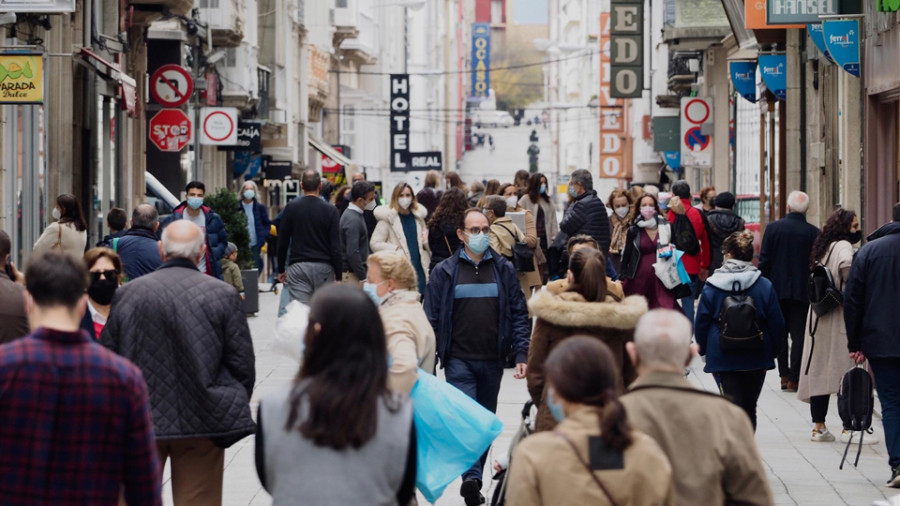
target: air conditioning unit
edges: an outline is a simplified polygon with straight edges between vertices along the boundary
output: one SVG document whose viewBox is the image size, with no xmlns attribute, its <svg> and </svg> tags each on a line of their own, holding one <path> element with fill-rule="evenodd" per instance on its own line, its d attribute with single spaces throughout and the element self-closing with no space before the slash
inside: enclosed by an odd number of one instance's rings
<svg viewBox="0 0 900 506">
<path fill-rule="evenodd" d="M 287 124 L 287 111 L 280 109 L 270 109 L 268 118 L 271 123 L 280 124 Z"/>
</svg>

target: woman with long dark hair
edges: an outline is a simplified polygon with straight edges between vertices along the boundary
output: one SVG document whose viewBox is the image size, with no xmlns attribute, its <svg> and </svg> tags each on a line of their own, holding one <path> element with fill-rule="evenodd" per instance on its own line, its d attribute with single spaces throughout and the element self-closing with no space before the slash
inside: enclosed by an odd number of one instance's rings
<svg viewBox="0 0 900 506">
<path fill-rule="evenodd" d="M 44 251 L 58 250 L 79 258 L 84 254 L 87 241 L 87 225 L 81 209 L 75 196 L 71 194 L 62 194 L 57 197 L 56 204 L 52 211 L 52 216 L 56 221 L 48 225 L 34 245 L 32 254 L 36 256 Z"/>
<path fill-rule="evenodd" d="M 518 205 L 528 211 L 534 216 L 541 255 L 545 261 L 539 262 L 543 282 L 547 280 L 546 270 L 549 246 L 558 234 L 558 222 L 556 209 L 549 195 L 549 185 L 546 176 L 540 173 L 536 173 L 531 176 L 527 193 L 519 200 Z"/>
<path fill-rule="evenodd" d="M 567 276 L 568 288 L 556 296 L 546 290 L 535 294 L 529 304 L 536 318 L 530 346 L 526 374 L 528 390 L 535 403 L 539 408 L 535 426 L 537 430 L 550 430 L 556 425 L 548 409 L 546 385 L 545 362 L 554 348 L 571 336 L 577 334 L 593 337 L 608 345 L 612 354 L 621 386 L 627 386 L 637 376 L 625 349 L 626 342 L 631 341 L 639 318 L 648 311 L 646 299 L 635 295 L 622 300 L 608 292 L 605 260 L 601 252 L 593 248 L 583 248 L 575 251 L 570 258 Z"/>
<path fill-rule="evenodd" d="M 363 291 L 336 283 L 317 291 L 311 302 L 303 362 L 298 375 L 290 387 L 262 401 L 258 409 L 256 451 L 256 466 L 261 483 L 272 496 L 274 505 L 366 504 L 384 506 L 407 505 L 414 495 L 416 446 L 411 404 L 406 396 L 388 390 L 388 355 L 384 330 L 376 307 Z"/>
<path fill-rule="evenodd" d="M 464 217 L 468 205 L 465 193 L 457 188 L 451 188 L 443 193 L 438 206 L 428 222 L 428 242 L 431 253 L 431 259 L 428 269 L 429 275 L 437 264 L 453 255 L 461 244 L 456 231 L 463 227 Z"/>
<path fill-rule="evenodd" d="M 810 309 L 807 319 L 806 336 L 804 341 L 797 398 L 810 404 L 813 426 L 811 442 L 827 442 L 835 439 L 826 427 L 825 420 L 828 410 L 830 395 L 837 393 L 843 374 L 856 364 L 849 356 L 847 349 L 848 342 L 842 307 L 838 307 L 820 318 Z M 813 244 L 810 266 L 824 265 L 830 272 L 836 288 L 842 291 L 849 275 L 853 258 L 853 244 L 861 241 L 862 234 L 856 212 L 838 209 L 830 216 Z M 872 445 L 878 440 L 866 435 L 865 442 Z M 851 436 L 845 429 L 840 437 L 845 441 Z"/>
<path fill-rule="evenodd" d="M 644 194 L 633 206 L 626 220 L 629 224 L 623 249 L 620 276 L 623 281 L 624 295 L 641 295 L 646 298 L 650 309 L 664 308 L 673 310 L 678 307 L 675 295 L 672 290 L 667 289 L 656 275 L 653 265 L 658 261 L 658 250 L 671 243 L 671 226 L 662 214 L 656 197 L 651 194 Z"/>
<path fill-rule="evenodd" d="M 515 449 L 511 462 L 507 503 L 518 506 L 647 505 L 674 505 L 676 500 L 671 467 L 664 453 L 650 437 L 632 428 L 628 422 L 625 410 L 619 401 L 619 379 L 614 360 L 607 346 L 593 337 L 575 336 L 560 343 L 546 359 L 547 401 L 553 416 L 559 423 L 554 431 L 541 432 L 525 439 Z"/>
</svg>

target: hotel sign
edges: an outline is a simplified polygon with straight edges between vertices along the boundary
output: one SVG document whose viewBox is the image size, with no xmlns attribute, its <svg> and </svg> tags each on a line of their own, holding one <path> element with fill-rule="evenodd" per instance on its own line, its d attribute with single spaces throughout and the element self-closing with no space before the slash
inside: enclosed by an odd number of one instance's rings
<svg viewBox="0 0 900 506">
<path fill-rule="evenodd" d="M 820 16 L 840 14 L 839 0 L 767 0 L 767 24 L 776 25 L 817 23 L 821 22 Z"/>
</svg>

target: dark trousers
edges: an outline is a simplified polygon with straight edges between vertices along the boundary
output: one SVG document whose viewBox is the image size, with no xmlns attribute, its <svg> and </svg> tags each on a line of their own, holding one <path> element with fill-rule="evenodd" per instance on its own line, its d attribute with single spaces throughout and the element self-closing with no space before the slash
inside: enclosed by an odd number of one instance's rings
<svg viewBox="0 0 900 506">
<path fill-rule="evenodd" d="M 900 465 L 900 358 L 873 358 L 868 359 L 874 379 L 882 409 L 882 419 L 885 435 L 886 445 L 889 456 L 889 464 L 892 469 Z"/>
<path fill-rule="evenodd" d="M 783 342 L 777 358 L 779 373 L 781 377 L 787 377 L 789 381 L 795 383 L 799 382 L 803 346 L 806 327 L 807 315 L 809 307 L 806 301 L 780 300 L 779 304 L 786 323 L 786 328 L 790 338 L 790 347 L 788 343 L 788 336 Z"/>
<path fill-rule="evenodd" d="M 470 397 L 476 400 L 479 404 L 492 412 L 496 413 L 497 403 L 503 371 L 501 364 L 496 360 L 470 360 L 450 358 L 447 362 L 445 372 L 447 382 L 457 388 Z M 462 476 L 463 480 L 476 479 L 482 482 L 484 465 L 488 455 L 487 451 Z"/>
<path fill-rule="evenodd" d="M 825 423 L 830 401 L 830 395 L 822 395 L 820 396 L 812 396 L 810 399 L 810 408 L 812 420 L 813 423 Z"/>
<path fill-rule="evenodd" d="M 251 246 L 252 255 L 258 271 L 258 275 L 263 272 L 263 262 L 261 256 L 261 249 L 262 245 Z"/>
<path fill-rule="evenodd" d="M 698 275 L 690 275 L 691 295 L 680 300 L 684 314 L 690 320 L 693 326 L 694 320 L 694 302 L 699 294 L 702 287 Z"/>
<path fill-rule="evenodd" d="M 729 371 L 716 373 L 721 393 L 746 412 L 755 430 L 757 425 L 757 403 L 765 380 L 766 370 L 754 370 L 750 371 Z"/>
</svg>

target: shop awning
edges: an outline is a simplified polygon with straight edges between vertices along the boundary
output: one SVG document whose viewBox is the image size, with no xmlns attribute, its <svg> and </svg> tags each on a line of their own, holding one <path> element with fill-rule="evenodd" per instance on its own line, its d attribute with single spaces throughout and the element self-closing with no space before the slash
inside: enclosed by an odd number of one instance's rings
<svg viewBox="0 0 900 506">
<path fill-rule="evenodd" d="M 308 138 L 309 145 L 332 160 L 336 162 L 336 163 L 345 167 L 349 167 L 353 162 L 348 158 L 333 148 L 322 140 L 310 134 Z"/>
<path fill-rule="evenodd" d="M 126 74 L 121 71 L 118 64 L 109 62 L 99 56 L 90 49 L 82 47 L 79 51 L 79 56 L 94 68 L 96 72 L 105 79 L 117 82 L 119 86 L 119 97 L 121 101 L 122 109 L 133 115 L 137 115 L 137 102 L 136 81 Z"/>
</svg>

